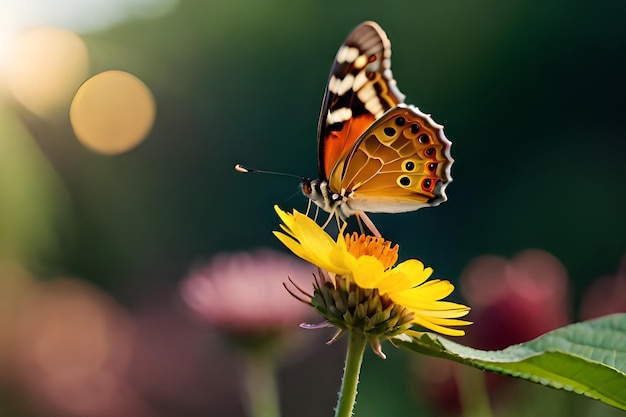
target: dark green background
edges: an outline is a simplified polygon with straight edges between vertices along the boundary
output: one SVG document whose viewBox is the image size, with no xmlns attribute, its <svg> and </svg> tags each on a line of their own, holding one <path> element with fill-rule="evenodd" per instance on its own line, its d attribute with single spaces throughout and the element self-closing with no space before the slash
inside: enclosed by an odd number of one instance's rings
<svg viewBox="0 0 626 417">
<path fill-rule="evenodd" d="M 73 247 L 60 250 L 62 267 L 115 289 L 132 273 L 140 273 L 160 260 L 168 260 L 173 273 L 196 257 L 223 250 L 249 248 L 261 245 L 278 246 L 270 233 L 277 223 L 272 204 L 304 210 L 307 201 L 296 193 L 299 185 L 290 179 L 235 174 L 232 167 L 236 163 L 316 177 L 316 124 L 328 70 L 340 42 L 355 25 L 368 18 L 380 22 L 393 42 L 393 72 L 406 98 L 445 125 L 455 161 L 448 202 L 439 207 L 401 215 L 373 215 L 376 222 L 387 237 L 402 244 L 404 257 L 420 257 L 452 279 L 470 259 L 485 252 L 509 256 L 526 247 L 547 249 L 565 263 L 574 278 L 583 283 L 603 273 L 612 272 L 626 246 L 626 172 L 625 73 L 626 35 L 622 22 L 626 8 L 619 2 L 600 2 L 588 7 L 561 2 L 466 2 L 392 3 L 382 8 L 377 3 L 267 2 L 255 4 L 241 1 L 224 4 L 184 2 L 174 12 L 158 20 L 130 22 L 103 33 L 84 36 L 93 60 L 93 72 L 122 68 L 142 78 L 157 96 L 158 116 L 154 130 L 143 146 L 126 155 L 112 158 L 90 153 L 65 133 L 66 142 L 50 138 L 51 126 L 33 126 L 38 141 L 59 173 L 73 200 Z"/>
<path fill-rule="evenodd" d="M 158 115 L 153 131 L 143 145 L 125 155 L 109 157 L 90 152 L 75 141 L 67 120 L 47 123 L 17 110 L 56 173 L 62 189 L 37 197 L 42 229 L 3 243 L 43 277 L 67 273 L 95 283 L 131 308 L 138 296 L 159 289 L 172 289 L 194 263 L 217 252 L 280 245 L 271 235 L 278 221 L 271 205 L 306 210 L 296 179 L 238 174 L 232 169 L 235 163 L 300 175 L 316 176 L 316 125 L 326 78 L 337 48 L 351 29 L 363 20 L 376 20 L 387 32 L 393 44 L 392 70 L 407 99 L 445 126 L 455 160 L 446 204 L 406 214 L 371 216 L 385 237 L 401 244 L 400 258 L 418 258 L 434 268 L 437 276 L 455 281 L 469 260 L 487 253 L 509 257 L 526 248 L 541 248 L 554 254 L 568 269 L 577 297 L 594 278 L 614 272 L 626 248 L 626 54 L 625 3 L 621 1 L 578 2 L 558 1 L 349 1 L 182 1 L 174 11 L 158 19 L 129 21 L 106 31 L 83 35 L 90 52 L 93 74 L 110 69 L 127 70 L 146 82 L 156 97 Z M 367 367 L 358 416 L 368 416 L 366 404 L 378 402 L 368 384 L 389 387 L 388 379 L 406 383 L 398 353 L 391 352 L 392 360 Z M 26 223 L 18 212 L 2 214 Z M 338 379 L 316 384 L 338 386 Z M 405 409 L 393 415 L 416 415 Z"/>
</svg>

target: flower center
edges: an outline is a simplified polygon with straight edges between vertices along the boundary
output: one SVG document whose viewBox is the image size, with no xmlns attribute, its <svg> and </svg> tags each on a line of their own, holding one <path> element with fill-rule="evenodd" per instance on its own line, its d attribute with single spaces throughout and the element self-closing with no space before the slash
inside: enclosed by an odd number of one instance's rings
<svg viewBox="0 0 626 417">
<path fill-rule="evenodd" d="M 352 234 L 345 234 L 345 240 L 348 252 L 357 258 L 366 255 L 372 256 L 379 260 L 383 265 L 385 270 L 391 268 L 396 262 L 398 258 L 398 252 L 399 246 L 396 244 L 393 248 L 391 242 L 379 237 L 359 235 L 355 232 Z"/>
</svg>

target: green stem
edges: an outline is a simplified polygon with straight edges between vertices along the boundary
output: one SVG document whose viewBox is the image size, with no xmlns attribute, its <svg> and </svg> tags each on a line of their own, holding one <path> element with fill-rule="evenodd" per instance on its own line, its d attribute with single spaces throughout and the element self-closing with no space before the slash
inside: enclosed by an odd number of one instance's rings
<svg viewBox="0 0 626 417">
<path fill-rule="evenodd" d="M 244 386 L 247 403 L 247 412 L 250 417 L 280 417 L 279 397 L 278 393 L 274 360 L 268 355 L 250 355 L 244 355 L 245 362 L 244 377 Z"/>
<path fill-rule="evenodd" d="M 486 386 L 485 373 L 465 366 L 455 366 L 456 372 L 456 378 L 460 393 L 460 398 L 463 410 L 464 417 L 493 417 L 489 400 L 489 395 Z"/>
<path fill-rule="evenodd" d="M 360 371 L 367 340 L 363 334 L 359 334 L 352 331 L 350 333 L 342 383 L 341 390 L 339 394 L 338 403 L 335 412 L 335 417 L 351 417 L 355 403 L 357 393 L 357 389 Z"/>
</svg>

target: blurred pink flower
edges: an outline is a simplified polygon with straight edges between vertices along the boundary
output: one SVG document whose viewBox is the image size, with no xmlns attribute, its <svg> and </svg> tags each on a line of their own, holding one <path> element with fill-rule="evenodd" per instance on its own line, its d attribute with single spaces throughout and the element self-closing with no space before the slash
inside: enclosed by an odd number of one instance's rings
<svg viewBox="0 0 626 417">
<path fill-rule="evenodd" d="M 304 287 L 309 286 L 313 278 L 313 267 L 291 256 L 268 250 L 258 250 L 253 252 L 243 252 L 217 255 L 205 267 L 196 270 L 182 283 L 181 290 L 182 298 L 194 312 L 217 329 L 226 334 L 245 335 L 265 334 L 296 327 L 310 316 L 312 310 L 309 306 L 293 298 L 283 287 L 283 283 L 289 279 Z"/>
<path fill-rule="evenodd" d="M 617 273 L 613 275 L 604 276 L 595 280 L 591 285 L 584 293 L 582 297 L 580 309 L 580 316 L 581 320 L 587 320 L 610 314 L 621 312 L 626 312 L 626 255 L 624 255 L 621 260 Z"/>
<path fill-rule="evenodd" d="M 179 299 L 170 288 L 147 288 L 140 292 L 140 299 L 133 302 L 133 314 L 135 333 L 135 344 L 128 368 L 124 375 L 125 380 L 138 392 L 141 397 L 149 400 L 150 405 L 159 410 L 159 417 L 220 415 L 236 417 L 245 415 L 240 399 L 237 370 L 238 363 L 219 341 L 218 335 L 200 330 L 190 319 L 187 309 L 183 309 Z"/>
<path fill-rule="evenodd" d="M 519 253 L 511 260 L 491 255 L 480 256 L 467 265 L 460 277 L 461 292 L 472 309 L 469 318 L 474 322 L 462 342 L 480 349 L 494 350 L 530 340 L 544 333 L 570 323 L 568 277 L 566 269 L 554 256 L 542 250 L 530 249 Z M 463 373 L 462 365 L 434 358 L 423 358 L 416 369 L 417 386 L 429 404 L 444 414 L 457 415 L 462 407 L 458 379 Z M 485 386 L 494 408 L 505 407 L 509 398 L 515 397 L 515 385 L 513 380 L 494 374 L 485 374 Z"/>
<path fill-rule="evenodd" d="M 76 279 L 56 279 L 36 286 L 24 301 L 18 316 L 19 330 L 15 358 L 19 372 L 18 380 L 23 389 L 23 399 L 28 409 L 38 415 L 56 415 L 90 417 L 130 416 L 143 417 L 155 416 L 154 411 L 121 376 L 128 367 L 135 340 L 132 322 L 126 311 L 112 299 L 94 286 Z"/>
<path fill-rule="evenodd" d="M 509 261 L 500 257 L 488 255 L 477 258 L 466 267 L 461 276 L 461 290 L 472 309 L 471 317 L 475 323 L 468 335 L 467 339 L 472 346 L 483 349 L 501 349 L 510 345 L 528 341 L 546 332 L 571 323 L 569 315 L 569 288 L 567 270 L 554 256 L 540 249 L 530 249 L 519 253 Z"/>
</svg>

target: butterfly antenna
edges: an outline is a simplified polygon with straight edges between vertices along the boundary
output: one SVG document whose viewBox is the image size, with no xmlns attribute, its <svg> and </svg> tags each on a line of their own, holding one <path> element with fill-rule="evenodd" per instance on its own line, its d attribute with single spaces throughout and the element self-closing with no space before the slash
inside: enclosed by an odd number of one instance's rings
<svg viewBox="0 0 626 417">
<path fill-rule="evenodd" d="M 287 173 L 271 171 L 257 169 L 244 166 L 240 164 L 235 164 L 234 168 L 237 172 L 246 173 L 256 173 L 269 174 L 297 178 L 303 182 L 307 177 Z"/>
</svg>

